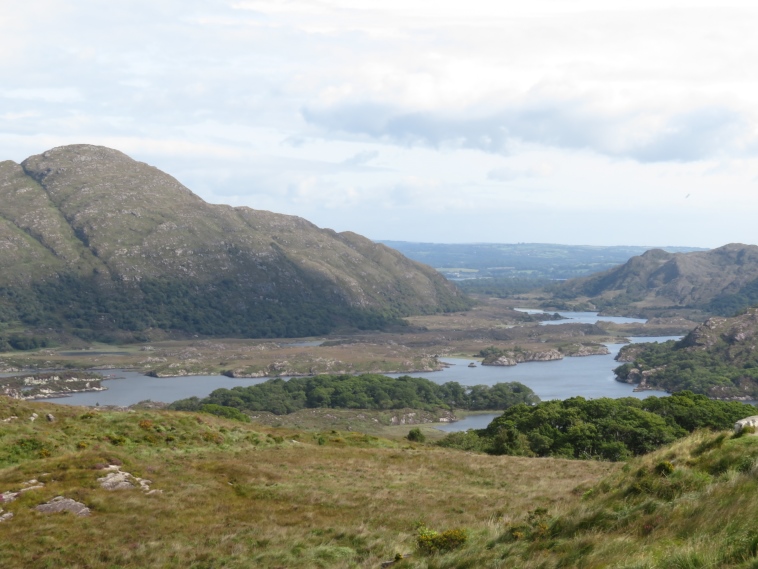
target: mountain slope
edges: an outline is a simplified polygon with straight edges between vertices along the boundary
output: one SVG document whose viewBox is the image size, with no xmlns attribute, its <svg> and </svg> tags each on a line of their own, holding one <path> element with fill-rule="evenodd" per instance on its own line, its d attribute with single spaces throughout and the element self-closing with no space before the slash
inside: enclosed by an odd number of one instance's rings
<svg viewBox="0 0 758 569">
<path fill-rule="evenodd" d="M 697 309 L 716 314 L 731 314 L 758 301 L 758 245 L 729 244 L 713 250 L 684 253 L 670 253 L 657 249 L 648 251 L 618 267 L 590 277 L 568 281 L 556 289 L 560 298 L 587 297 L 602 309 L 623 309 L 640 312 L 645 310 L 668 309 Z"/>
<path fill-rule="evenodd" d="M 638 383 L 641 388 L 662 389 L 672 392 L 684 389 L 718 398 L 731 399 L 755 399 L 758 394 L 758 308 L 753 308 L 740 315 L 732 318 L 714 317 L 699 326 L 678 342 L 630 344 L 622 348 L 616 359 L 626 363 L 615 370 L 618 380 L 630 383 Z"/>
<path fill-rule="evenodd" d="M 112 149 L 86 145 L 59 147 L 16 164 L 9 161 L 0 164 L 0 319 L 29 325 L 71 328 L 85 335 L 127 330 L 134 332 L 155 328 L 206 334 L 256 336 L 293 336 L 323 333 L 340 324 L 374 327 L 402 315 L 465 308 L 467 300 L 435 271 L 356 234 L 320 229 L 304 219 L 241 207 L 207 204 L 169 175 Z"/>
</svg>

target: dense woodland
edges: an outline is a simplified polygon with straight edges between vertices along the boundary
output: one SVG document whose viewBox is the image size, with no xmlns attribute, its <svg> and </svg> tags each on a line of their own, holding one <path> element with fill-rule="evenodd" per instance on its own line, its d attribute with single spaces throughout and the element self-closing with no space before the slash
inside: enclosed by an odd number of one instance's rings
<svg viewBox="0 0 758 569">
<path fill-rule="evenodd" d="M 484 430 L 452 433 L 440 442 L 441 446 L 483 451 L 487 453 L 526 456 L 547 456 L 582 459 L 621 460 L 650 452 L 700 429 L 722 430 L 731 428 L 737 420 L 755 414 L 755 407 L 746 403 L 717 401 L 686 391 L 663 397 L 609 399 L 605 398 L 589 400 L 582 397 L 542 402 L 536 406 L 517 405 L 508 409 Z"/>
<path fill-rule="evenodd" d="M 195 397 L 174 402 L 169 408 L 176 410 L 196 411 L 207 405 L 215 405 L 245 411 L 266 411 L 278 414 L 287 414 L 306 408 L 396 409 L 408 408 L 430 410 L 443 408 L 473 410 L 502 410 L 518 404 L 531 405 L 540 401 L 531 389 L 518 382 L 501 383 L 490 386 L 463 386 L 453 381 L 441 385 L 423 378 L 404 376 L 393 378 L 377 374 L 364 374 L 359 376 L 343 375 L 321 375 L 310 377 L 296 377 L 288 380 L 272 379 L 257 385 L 214 390 L 207 398 L 200 399 Z"/>
<path fill-rule="evenodd" d="M 69 275 L 49 281 L 35 283 L 27 288 L 8 286 L 0 288 L 0 323 L 20 322 L 26 328 L 50 328 L 64 330 L 88 341 L 110 342 L 147 339 L 145 331 L 153 328 L 189 334 L 235 337 L 298 337 L 325 334 L 340 326 L 362 329 L 381 329 L 391 325 L 403 325 L 401 317 L 412 311 L 401 304 L 393 304 L 382 310 L 356 310 L 334 301 L 292 295 L 267 299 L 252 299 L 251 291 L 242 283 L 227 279 L 211 283 L 203 283 L 177 279 L 145 279 L 133 285 L 95 278 L 87 279 Z M 42 346 L 47 341 L 42 337 L 28 336 L 29 340 L 11 342 L 10 336 L 5 343 L 16 349 L 31 349 Z M 468 305 L 464 299 L 460 306 L 447 308 L 462 308 Z"/>
</svg>

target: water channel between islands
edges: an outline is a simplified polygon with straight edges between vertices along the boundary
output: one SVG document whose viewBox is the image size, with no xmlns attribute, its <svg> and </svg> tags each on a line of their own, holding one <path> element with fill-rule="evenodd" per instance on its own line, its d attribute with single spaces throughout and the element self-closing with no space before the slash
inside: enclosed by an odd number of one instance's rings
<svg viewBox="0 0 758 569">
<path fill-rule="evenodd" d="M 501 382 L 518 381 L 528 386 L 542 399 L 564 399 L 575 396 L 590 398 L 608 397 L 617 398 L 630 396 L 642 398 L 652 395 L 663 396 L 664 392 L 651 391 L 633 392 L 635 386 L 615 381 L 612 370 L 620 364 L 613 360 L 623 344 L 608 344 L 610 355 L 570 357 L 561 360 L 522 363 L 512 367 L 488 366 L 467 367 L 472 360 L 452 358 L 440 359 L 450 365 L 442 371 L 406 374 L 387 374 L 392 376 L 409 375 L 427 378 L 437 383 L 455 381 L 463 385 L 491 385 Z M 137 372 L 114 370 L 119 379 L 104 380 L 102 384 L 107 391 L 76 393 L 69 397 L 46 400 L 55 403 L 74 405 L 112 405 L 127 406 L 145 400 L 169 402 L 193 396 L 205 397 L 215 389 L 254 385 L 265 381 L 270 378 L 238 379 L 221 376 L 196 376 L 169 378 L 157 378 L 145 376 Z M 559 313 L 569 319 L 544 322 L 548 325 L 571 322 L 593 323 L 599 320 L 640 323 L 644 320 L 615 317 L 598 317 L 596 313 Z M 470 415 L 458 422 L 440 426 L 442 430 L 453 431 L 485 427 L 497 414 Z M 632 342 L 661 342 L 679 337 L 633 337 Z"/>
</svg>

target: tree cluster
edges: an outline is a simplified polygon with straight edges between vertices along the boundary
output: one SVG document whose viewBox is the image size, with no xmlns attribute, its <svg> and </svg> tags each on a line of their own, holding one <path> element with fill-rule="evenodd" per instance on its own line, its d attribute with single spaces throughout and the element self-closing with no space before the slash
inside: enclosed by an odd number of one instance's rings
<svg viewBox="0 0 758 569">
<path fill-rule="evenodd" d="M 582 459 L 623 460 L 633 456 L 647 453 L 701 428 L 720 430 L 731 428 L 737 420 L 755 414 L 755 407 L 745 403 L 717 401 L 685 390 L 663 398 L 651 397 L 641 400 L 634 398 L 611 399 L 605 398 L 590 400 L 581 397 L 543 402 L 535 406 L 517 405 L 508 409 L 483 430 L 451 434 L 439 443 L 445 446 L 485 451 L 489 453 L 528 456 L 547 456 Z"/>
<path fill-rule="evenodd" d="M 526 386 L 517 382 L 501 383 L 491 386 L 463 386 L 453 381 L 441 385 L 426 379 L 407 376 L 393 378 L 377 374 L 363 374 L 358 376 L 346 375 L 323 375 L 293 378 L 289 380 L 273 379 L 251 386 L 215 390 L 206 398 L 200 399 L 195 397 L 174 402 L 170 407 L 175 410 L 195 411 L 208 404 L 234 408 L 244 411 L 266 411 L 278 414 L 287 414 L 306 408 L 395 409 L 407 408 L 431 410 L 440 408 L 474 410 L 502 410 L 517 404 L 531 405 L 539 402 L 539 398 Z"/>
<path fill-rule="evenodd" d="M 624 379 L 628 377 L 631 370 L 636 368 L 642 371 L 655 370 L 647 379 L 647 385 L 671 392 L 685 390 L 716 397 L 753 396 L 758 395 L 758 352 L 737 362 L 729 361 L 727 352 L 717 345 L 708 350 L 696 349 L 687 349 L 683 342 L 668 341 L 663 343 L 649 343 L 636 355 L 633 363 L 626 363 L 613 370 L 619 377 Z"/>
</svg>

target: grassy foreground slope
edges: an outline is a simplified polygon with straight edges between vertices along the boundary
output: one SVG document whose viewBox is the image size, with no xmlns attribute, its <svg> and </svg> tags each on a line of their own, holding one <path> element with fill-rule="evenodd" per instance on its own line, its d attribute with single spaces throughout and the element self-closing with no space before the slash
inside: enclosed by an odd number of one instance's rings
<svg viewBox="0 0 758 569">
<path fill-rule="evenodd" d="M 425 556 L 416 551 L 417 524 L 422 523 L 434 529 L 464 528 L 482 560 L 490 556 L 482 546 L 503 527 L 503 521 L 539 507 L 574 503 L 583 489 L 617 467 L 607 463 L 478 455 L 371 437 L 359 433 L 303 432 L 224 420 L 211 415 L 157 411 L 113 412 L 0 399 L 0 420 L 19 417 L 0 424 L 0 492 L 16 491 L 35 478 L 45 487 L 23 493 L 18 500 L 0 505 L 15 517 L 0 524 L 0 565 L 6 567 L 133 568 L 156 567 L 304 567 L 375 567 L 399 554 L 415 554 L 397 567 L 424 567 L 446 562 L 448 555 Z M 122 470 L 152 481 L 151 489 L 163 492 L 149 495 L 139 489 L 108 491 L 97 484 L 107 464 L 120 464 Z M 32 508 L 60 495 L 85 503 L 92 510 L 90 517 L 39 513 Z M 55 414 L 55 422 L 45 421 L 48 412 Z M 40 418 L 30 421 L 33 412 Z"/>
<path fill-rule="evenodd" d="M 307 433 L 223 420 L 211 415 L 147 411 L 111 412 L 0 399 L 0 421 L 15 416 L 0 429 L 0 492 L 15 491 L 35 480 L 45 485 L 21 494 L 17 500 L 0 504 L 13 518 L 0 523 L 0 563 L 5 567 L 135 568 L 140 567 L 338 567 L 377 567 L 397 554 L 410 555 L 392 567 L 426 569 L 495 567 L 544 568 L 572 567 L 671 568 L 725 567 L 758 568 L 758 437 L 702 432 L 621 466 L 603 462 L 519 457 L 493 457 L 376 438 L 357 433 Z M 461 528 L 468 537 L 459 549 L 427 554 L 416 548 L 421 525 L 438 530 Z M 109 491 L 98 486 L 107 464 L 151 481 L 152 495 L 138 489 Z M 39 513 L 32 508 L 60 494 L 81 502 L 91 509 L 90 517 Z M 43 419 L 47 411 L 57 415 L 53 423 Z"/>
</svg>

